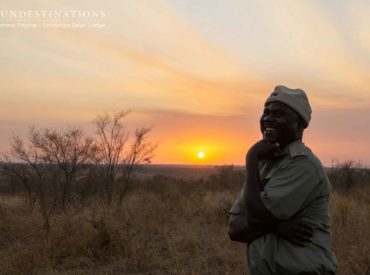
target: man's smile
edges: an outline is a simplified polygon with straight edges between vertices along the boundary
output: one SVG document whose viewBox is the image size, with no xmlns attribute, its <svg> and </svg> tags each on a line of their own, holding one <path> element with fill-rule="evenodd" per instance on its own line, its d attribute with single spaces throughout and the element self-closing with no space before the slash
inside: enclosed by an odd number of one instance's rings
<svg viewBox="0 0 370 275">
<path fill-rule="evenodd" d="M 269 136 L 274 136 L 278 131 L 278 127 L 270 125 L 262 125 L 262 131 L 263 135 L 265 138 Z"/>
<path fill-rule="evenodd" d="M 277 129 L 276 128 L 268 127 L 264 127 L 264 131 L 276 131 Z"/>
</svg>

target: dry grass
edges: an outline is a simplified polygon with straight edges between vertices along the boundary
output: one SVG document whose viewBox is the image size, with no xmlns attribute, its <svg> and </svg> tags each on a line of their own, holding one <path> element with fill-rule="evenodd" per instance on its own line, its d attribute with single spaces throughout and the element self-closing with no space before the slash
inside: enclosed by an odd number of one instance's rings
<svg viewBox="0 0 370 275">
<path fill-rule="evenodd" d="M 129 193 L 120 207 L 108 207 L 98 200 L 93 199 L 85 205 L 72 207 L 65 212 L 53 216 L 50 234 L 44 232 L 41 218 L 36 210 L 30 213 L 25 203 L 18 197 L 0 198 L 0 274 L 246 274 L 244 245 L 232 242 L 227 237 L 227 213 L 237 194 L 240 184 L 231 187 L 207 184 L 203 182 L 181 182 L 177 180 L 170 180 L 157 177 L 153 182 L 148 182 L 138 186 Z M 370 274 L 370 189 L 366 188 L 347 194 L 334 193 L 331 206 L 332 210 L 334 242 L 333 246 L 339 262 L 340 274 Z"/>
<path fill-rule="evenodd" d="M 370 188 L 356 191 L 354 194 L 348 195 L 342 195 L 339 193 L 333 193 L 331 208 L 333 227 L 333 248 L 336 254 L 339 266 L 340 274 L 370 274 Z"/>
</svg>

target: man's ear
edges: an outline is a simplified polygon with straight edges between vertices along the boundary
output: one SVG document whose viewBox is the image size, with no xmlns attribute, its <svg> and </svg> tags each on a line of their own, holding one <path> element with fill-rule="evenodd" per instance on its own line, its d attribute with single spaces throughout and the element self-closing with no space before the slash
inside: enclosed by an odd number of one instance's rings
<svg viewBox="0 0 370 275">
<path fill-rule="evenodd" d="M 303 120 L 300 116 L 296 117 L 298 118 L 297 125 L 297 133 L 298 137 L 302 138 L 304 129 L 305 129 L 305 124 Z"/>
<path fill-rule="evenodd" d="M 305 124 L 303 120 L 299 115 L 298 117 L 298 129 L 303 132 L 303 131 L 305 128 Z"/>
</svg>

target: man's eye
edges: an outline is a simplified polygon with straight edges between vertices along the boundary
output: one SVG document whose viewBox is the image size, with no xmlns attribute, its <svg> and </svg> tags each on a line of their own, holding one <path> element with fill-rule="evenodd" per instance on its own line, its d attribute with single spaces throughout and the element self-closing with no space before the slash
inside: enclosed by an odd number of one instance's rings
<svg viewBox="0 0 370 275">
<path fill-rule="evenodd" d="M 273 115 L 274 114 L 276 116 L 281 116 L 283 113 L 280 111 L 274 111 Z"/>
</svg>

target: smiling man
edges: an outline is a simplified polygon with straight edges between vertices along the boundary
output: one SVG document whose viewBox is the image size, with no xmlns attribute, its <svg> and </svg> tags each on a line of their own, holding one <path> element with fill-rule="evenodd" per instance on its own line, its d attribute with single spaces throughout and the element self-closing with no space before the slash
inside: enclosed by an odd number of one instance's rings
<svg viewBox="0 0 370 275">
<path fill-rule="evenodd" d="M 335 274 L 337 265 L 334 253 L 330 249 L 331 238 L 330 229 L 329 201 L 330 183 L 325 171 L 317 157 L 302 143 L 303 131 L 308 127 L 311 117 L 311 108 L 307 97 L 304 91 L 300 89 L 291 89 L 281 85 L 276 87 L 270 96 L 266 101 L 260 123 L 263 139 L 254 144 L 249 150 L 246 157 L 246 167 L 247 173 L 245 185 L 230 211 L 229 226 L 229 235 L 232 240 L 248 243 L 248 260 L 251 274 L 280 274 L 284 275 L 295 274 Z"/>
</svg>

